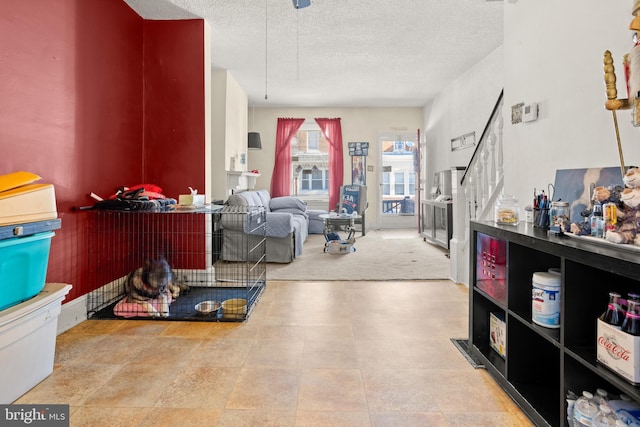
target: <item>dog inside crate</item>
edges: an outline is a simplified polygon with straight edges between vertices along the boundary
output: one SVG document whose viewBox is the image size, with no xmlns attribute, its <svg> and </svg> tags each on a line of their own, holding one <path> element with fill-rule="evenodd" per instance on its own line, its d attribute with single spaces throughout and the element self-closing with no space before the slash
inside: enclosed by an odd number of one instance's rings
<svg viewBox="0 0 640 427">
<path fill-rule="evenodd" d="M 180 279 L 170 267 L 165 258 L 161 257 L 156 259 L 149 258 L 145 260 L 144 265 L 128 274 L 124 282 L 124 297 L 114 306 L 114 315 L 125 317 L 139 316 L 158 317 L 168 317 L 171 303 L 182 294 L 183 295 L 190 290 L 189 286 L 185 281 Z"/>
<path fill-rule="evenodd" d="M 219 231 L 215 224 L 219 219 L 211 215 L 200 215 L 191 213 L 94 212 L 92 228 L 90 272 L 93 291 L 88 296 L 88 318 L 109 318 L 223 321 L 241 321 L 245 319 L 265 286 L 265 267 L 256 268 L 245 263 L 224 262 L 220 260 Z"/>
</svg>

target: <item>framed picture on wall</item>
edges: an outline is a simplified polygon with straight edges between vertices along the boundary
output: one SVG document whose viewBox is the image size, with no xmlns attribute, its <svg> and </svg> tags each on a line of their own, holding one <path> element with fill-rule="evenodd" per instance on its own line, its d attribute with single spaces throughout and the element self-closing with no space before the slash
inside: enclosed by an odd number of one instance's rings
<svg viewBox="0 0 640 427">
<path fill-rule="evenodd" d="M 351 156 L 352 160 L 352 185 L 366 185 L 366 156 Z"/>
</svg>

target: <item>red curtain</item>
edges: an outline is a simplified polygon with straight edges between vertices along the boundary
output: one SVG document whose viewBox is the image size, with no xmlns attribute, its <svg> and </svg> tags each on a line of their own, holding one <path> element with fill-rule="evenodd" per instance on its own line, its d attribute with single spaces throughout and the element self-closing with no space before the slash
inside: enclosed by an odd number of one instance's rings
<svg viewBox="0 0 640 427">
<path fill-rule="evenodd" d="M 325 118 L 315 118 L 316 123 L 318 124 L 323 134 L 329 143 L 329 210 L 336 209 L 339 201 L 340 193 L 340 188 L 343 184 L 344 169 L 343 158 L 343 147 L 341 125 L 341 118 L 335 118 L 331 119 Z"/>
<path fill-rule="evenodd" d="M 291 193 L 291 147 L 290 142 L 306 119 L 286 118 L 278 118 L 276 140 L 274 167 L 272 176 L 270 192 L 272 197 L 289 196 Z"/>
</svg>

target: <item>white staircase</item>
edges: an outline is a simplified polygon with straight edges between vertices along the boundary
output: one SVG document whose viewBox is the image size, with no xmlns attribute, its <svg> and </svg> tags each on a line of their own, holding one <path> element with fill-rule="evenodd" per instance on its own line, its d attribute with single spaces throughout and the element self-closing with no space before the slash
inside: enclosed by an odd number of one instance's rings
<svg viewBox="0 0 640 427">
<path fill-rule="evenodd" d="M 469 226 L 471 220 L 489 220 L 493 218 L 493 206 L 504 188 L 503 177 L 503 93 L 501 92 L 469 163 L 465 171 L 456 176 L 455 171 L 452 179 L 453 211 L 454 219 L 453 234 L 450 244 L 451 272 L 451 279 L 458 283 L 469 285 Z"/>
</svg>

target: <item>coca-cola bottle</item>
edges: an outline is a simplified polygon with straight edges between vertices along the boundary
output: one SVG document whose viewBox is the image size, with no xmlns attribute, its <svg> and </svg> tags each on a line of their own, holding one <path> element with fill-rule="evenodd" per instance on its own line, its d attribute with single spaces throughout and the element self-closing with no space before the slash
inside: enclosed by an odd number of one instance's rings
<svg viewBox="0 0 640 427">
<path fill-rule="evenodd" d="M 602 320 L 606 323 L 616 326 L 620 326 L 624 320 L 624 312 L 621 306 L 621 295 L 616 292 L 609 292 L 609 301 L 606 312 L 602 316 Z"/>
<path fill-rule="evenodd" d="M 628 306 L 623 323 L 622 322 L 621 330 L 631 335 L 640 336 L 640 301 L 631 299 L 627 301 Z"/>
<path fill-rule="evenodd" d="M 631 292 L 627 294 L 628 296 L 627 301 L 630 300 L 640 301 L 640 294 L 633 292 Z M 626 302 L 622 302 L 624 303 L 622 304 L 626 306 Z M 626 310 L 626 307 L 624 307 L 622 308 Z"/>
</svg>

